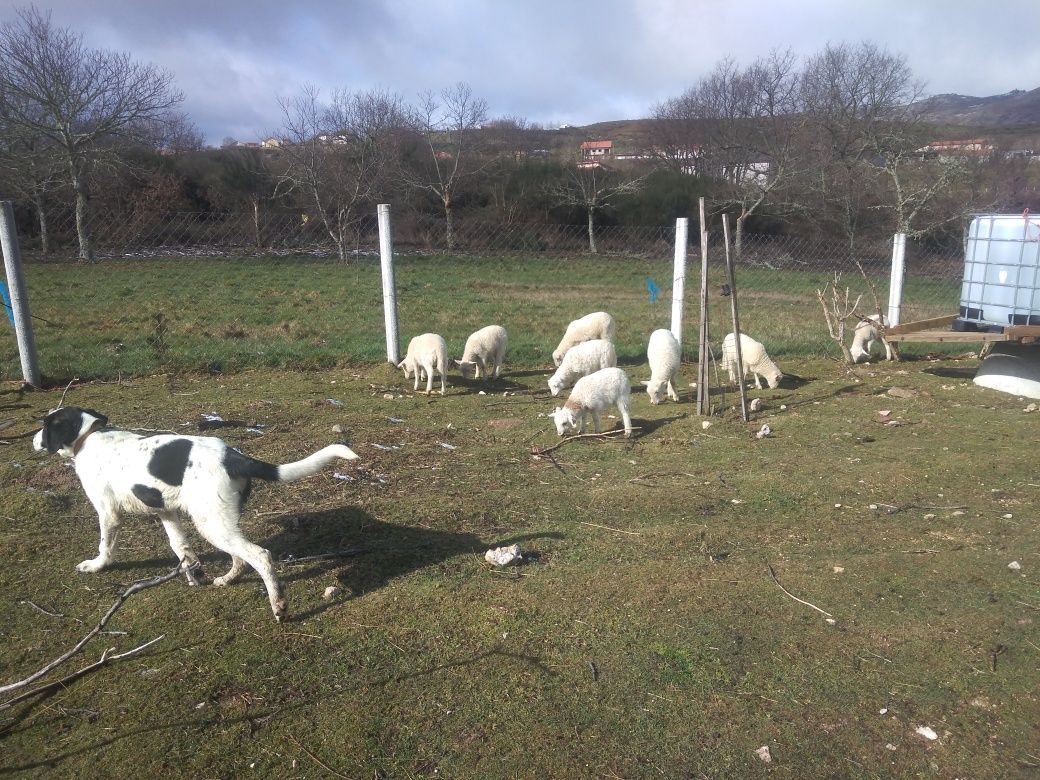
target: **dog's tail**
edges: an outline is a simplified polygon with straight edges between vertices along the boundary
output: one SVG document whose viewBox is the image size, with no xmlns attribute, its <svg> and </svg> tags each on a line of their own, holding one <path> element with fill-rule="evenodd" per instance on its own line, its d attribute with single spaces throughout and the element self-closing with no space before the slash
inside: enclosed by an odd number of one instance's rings
<svg viewBox="0 0 1040 780">
<path fill-rule="evenodd" d="M 299 480 L 317 473 L 336 459 L 352 460 L 360 458 L 353 450 L 342 444 L 330 445 L 299 461 L 280 465 L 271 464 L 251 458 L 236 450 L 229 449 L 225 462 L 225 466 L 232 477 L 258 478 L 263 480 L 285 482 Z"/>
</svg>

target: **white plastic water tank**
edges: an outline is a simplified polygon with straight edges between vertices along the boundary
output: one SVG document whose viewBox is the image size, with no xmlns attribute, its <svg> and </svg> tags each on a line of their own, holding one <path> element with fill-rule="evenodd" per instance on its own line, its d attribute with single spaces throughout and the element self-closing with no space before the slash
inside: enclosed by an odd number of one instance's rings
<svg viewBox="0 0 1040 780">
<path fill-rule="evenodd" d="M 960 305 L 960 319 L 964 324 L 985 329 L 992 326 L 1027 325 L 1040 325 L 1040 217 L 1032 217 L 1027 212 L 1017 215 L 984 215 L 975 217 L 970 224 L 965 250 L 965 262 Z"/>
</svg>

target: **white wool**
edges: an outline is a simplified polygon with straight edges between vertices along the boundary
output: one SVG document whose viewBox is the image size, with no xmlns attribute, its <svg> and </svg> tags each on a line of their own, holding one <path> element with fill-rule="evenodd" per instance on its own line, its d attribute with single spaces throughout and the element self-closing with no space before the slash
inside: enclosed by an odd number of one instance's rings
<svg viewBox="0 0 1040 780">
<path fill-rule="evenodd" d="M 675 387 L 681 362 L 680 345 L 669 329 L 658 329 L 651 334 L 647 349 L 647 355 L 652 377 L 645 383 L 651 404 L 659 404 L 666 396 L 675 401 L 679 400 Z"/>
<path fill-rule="evenodd" d="M 414 377 L 414 390 L 418 391 L 420 381 L 425 378 L 427 385 L 425 392 L 428 396 L 432 392 L 433 374 L 435 370 L 440 372 L 441 378 L 441 395 L 445 394 L 446 385 L 445 381 L 448 362 L 446 341 L 439 335 L 432 333 L 425 333 L 410 340 L 405 358 L 397 366 L 403 370 L 406 379 Z"/>
<path fill-rule="evenodd" d="M 500 376 L 508 340 L 505 328 L 497 325 L 489 325 L 471 334 L 466 342 L 462 358 L 456 362 L 463 376 L 468 379 L 472 372 L 478 378 L 489 379 L 492 375 L 496 378 Z"/>
<path fill-rule="evenodd" d="M 740 337 L 741 355 L 745 376 L 753 374 L 756 388 L 762 389 L 760 377 L 765 378 L 770 388 L 776 388 L 783 376 L 781 372 L 767 354 L 763 344 L 742 333 Z M 733 333 L 729 333 L 723 341 L 723 363 L 728 371 L 730 383 L 737 383 L 736 341 Z"/>
<path fill-rule="evenodd" d="M 879 342 L 885 349 L 885 359 L 893 360 L 893 350 L 891 344 L 882 337 L 877 325 L 879 320 L 886 329 L 889 325 L 888 318 L 876 313 L 859 322 L 855 328 L 853 341 L 850 350 L 853 361 L 870 360 L 871 349 L 875 342 Z"/>
<path fill-rule="evenodd" d="M 616 366 L 617 362 L 615 349 L 613 343 L 604 339 L 594 339 L 574 346 L 567 351 L 558 369 L 548 381 L 549 388 L 553 396 L 557 396 L 561 390 L 572 385 L 581 378 L 601 369 Z"/>
<path fill-rule="evenodd" d="M 563 407 L 557 407 L 551 414 L 558 433 L 561 437 L 568 427 L 577 427 L 579 433 L 584 433 L 586 412 L 592 414 L 595 432 L 600 432 L 600 412 L 615 404 L 622 417 L 626 437 L 631 437 L 632 425 L 630 413 L 630 382 L 624 371 L 615 367 L 608 367 L 595 372 L 578 380 Z"/>
<path fill-rule="evenodd" d="M 570 322 L 562 339 L 553 354 L 554 364 L 559 367 L 567 351 L 577 344 L 594 339 L 601 339 L 613 341 L 615 333 L 615 320 L 609 313 L 600 311 L 591 313 L 580 318 Z"/>
</svg>

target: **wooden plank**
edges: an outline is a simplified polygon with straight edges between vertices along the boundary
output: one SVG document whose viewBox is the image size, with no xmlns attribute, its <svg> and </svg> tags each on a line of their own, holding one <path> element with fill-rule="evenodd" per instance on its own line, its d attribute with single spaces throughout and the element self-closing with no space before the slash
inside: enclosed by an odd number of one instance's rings
<svg viewBox="0 0 1040 780">
<path fill-rule="evenodd" d="M 925 330 L 930 330 L 949 327 L 957 317 L 957 314 L 910 322 L 886 328 L 886 337 Z"/>
<path fill-rule="evenodd" d="M 948 330 L 939 330 L 933 329 L 907 333 L 893 334 L 889 333 L 886 337 L 890 342 L 925 342 L 958 343 L 1002 342 L 1010 340 L 1005 333 L 997 332 L 963 332 Z"/>
<path fill-rule="evenodd" d="M 1034 339 L 1040 336 L 1040 326 L 1014 325 L 1006 327 L 1005 332 L 1009 340 L 1030 339 Z"/>
</svg>

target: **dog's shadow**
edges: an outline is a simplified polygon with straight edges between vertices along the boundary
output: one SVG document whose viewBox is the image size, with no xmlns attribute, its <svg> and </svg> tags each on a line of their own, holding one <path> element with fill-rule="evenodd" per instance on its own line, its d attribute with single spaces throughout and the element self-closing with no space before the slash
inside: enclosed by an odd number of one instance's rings
<svg viewBox="0 0 1040 780">
<path fill-rule="evenodd" d="M 502 539 L 484 540 L 472 533 L 447 531 L 397 524 L 379 520 L 357 507 L 348 506 L 324 511 L 289 515 L 278 521 L 282 530 L 261 542 L 281 564 L 281 576 L 286 583 L 298 583 L 290 591 L 290 597 L 295 606 L 290 608 L 289 620 L 303 620 L 314 616 L 347 599 L 353 599 L 380 588 L 396 578 L 422 568 L 441 565 L 458 555 L 482 556 L 489 547 L 561 537 L 559 533 L 535 533 Z M 331 583 L 330 575 L 335 577 L 343 591 L 341 598 L 321 602 L 321 592 Z M 318 585 L 310 596 L 301 591 L 316 580 Z M 530 560 L 536 557 L 536 550 L 528 550 L 524 543 L 525 557 Z M 311 556 L 323 556 L 338 552 L 334 557 L 300 561 Z"/>
</svg>

